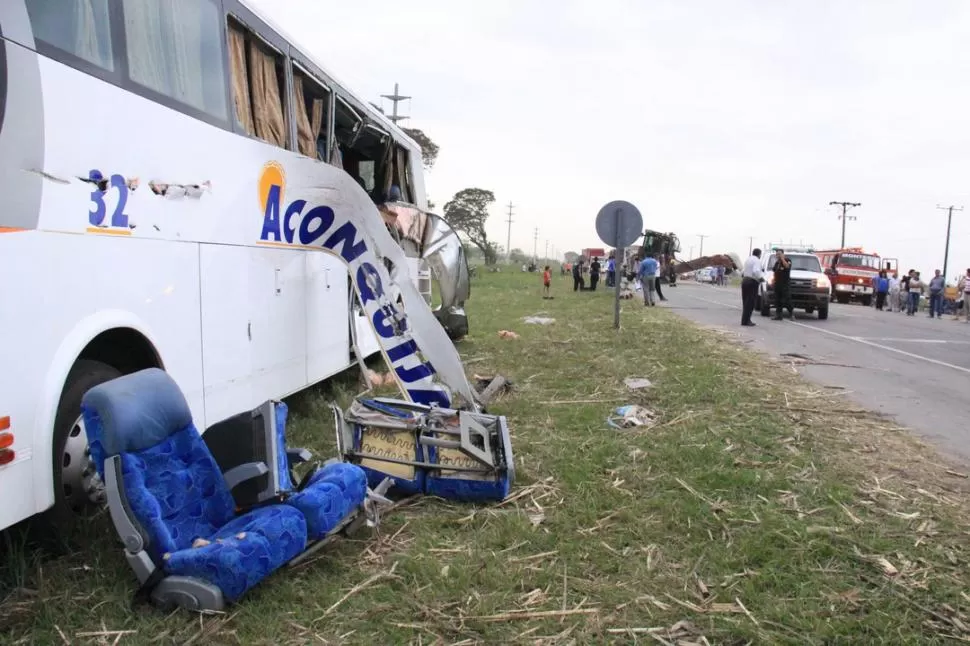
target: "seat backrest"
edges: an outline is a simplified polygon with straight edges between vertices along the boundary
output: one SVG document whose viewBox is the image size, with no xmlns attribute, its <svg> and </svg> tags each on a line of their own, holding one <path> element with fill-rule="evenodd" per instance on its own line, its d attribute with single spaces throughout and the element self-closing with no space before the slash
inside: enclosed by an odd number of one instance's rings
<svg viewBox="0 0 970 646">
<path fill-rule="evenodd" d="M 89 390 L 82 399 L 82 412 L 92 456 L 103 477 L 105 460 L 117 455 L 121 459 L 123 492 L 133 515 L 142 527 L 156 556 L 190 547 L 195 538 L 210 536 L 234 516 L 234 501 L 219 468 L 192 422 L 191 413 L 182 393 L 172 378 L 162 370 L 152 368 L 114 379 Z"/>
</svg>

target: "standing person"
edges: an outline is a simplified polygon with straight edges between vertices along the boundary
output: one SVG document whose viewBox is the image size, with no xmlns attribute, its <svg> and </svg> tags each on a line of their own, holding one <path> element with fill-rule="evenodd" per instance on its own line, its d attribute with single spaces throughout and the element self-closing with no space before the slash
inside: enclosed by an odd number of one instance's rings
<svg viewBox="0 0 970 646">
<path fill-rule="evenodd" d="M 612 253 L 607 260 L 606 281 L 606 287 L 614 287 L 615 285 L 616 274 L 615 269 L 615 257 Z"/>
<path fill-rule="evenodd" d="M 763 273 L 761 267 L 761 249 L 755 248 L 750 256 L 743 265 L 741 290 L 742 294 L 742 326 L 756 326 L 751 320 L 760 283 L 763 278 Z"/>
<path fill-rule="evenodd" d="M 922 284 L 919 278 L 919 273 L 914 271 L 909 278 L 908 285 L 909 302 L 907 311 L 907 315 L 914 316 L 918 310 L 922 291 Z"/>
<path fill-rule="evenodd" d="M 783 309 L 787 309 L 789 313 L 789 317 L 793 319 L 793 307 L 791 302 L 790 287 L 790 282 L 791 262 L 784 254 L 783 249 L 776 249 L 776 257 L 772 268 L 774 276 L 774 283 L 773 287 L 775 295 L 776 314 L 773 320 L 782 320 L 782 313 Z"/>
<path fill-rule="evenodd" d="M 590 291 L 595 291 L 598 284 L 601 267 L 601 265 L 597 257 L 594 256 L 590 265 Z"/>
<path fill-rule="evenodd" d="M 945 287 L 945 277 L 941 275 L 941 271 L 937 268 L 933 278 L 931 278 L 928 285 L 930 302 L 929 303 L 929 318 L 935 317 L 941 319 L 943 314 L 943 303 Z"/>
<path fill-rule="evenodd" d="M 657 271 L 656 276 L 654 282 L 654 287 L 660 301 L 667 301 L 662 292 L 661 285 L 661 277 L 662 271 L 661 269 L 662 265 L 658 260 L 657 267 Z"/>
<path fill-rule="evenodd" d="M 889 278 L 889 294 L 890 312 L 900 312 L 900 282 L 895 272 Z"/>
<path fill-rule="evenodd" d="M 899 309 L 909 315 L 909 305 L 910 301 L 909 292 L 909 283 L 916 270 L 910 269 L 903 277 L 900 282 L 900 294 L 901 300 Z"/>
<path fill-rule="evenodd" d="M 547 299 L 551 297 L 550 293 L 551 287 L 551 275 L 550 266 L 546 265 L 543 272 L 543 298 Z"/>
<path fill-rule="evenodd" d="M 580 259 L 573 263 L 572 272 L 574 283 L 574 291 L 581 291 L 585 289 L 585 283 L 582 272 L 582 262 Z"/>
<path fill-rule="evenodd" d="M 643 287 L 644 306 L 655 306 L 654 294 L 658 269 L 658 262 L 648 254 L 640 264 L 638 273 Z"/>
<path fill-rule="evenodd" d="M 671 257 L 669 261 L 668 267 L 669 275 L 669 285 L 672 287 L 676 286 L 677 274 L 675 266 L 675 260 Z"/>
<path fill-rule="evenodd" d="M 876 286 L 875 290 L 876 294 L 876 310 L 883 311 L 887 295 L 889 291 L 889 280 L 885 271 L 880 271 L 880 272 L 876 281 Z"/>
<path fill-rule="evenodd" d="M 970 323 L 970 268 L 968 268 L 965 275 L 961 278 L 960 285 L 958 288 L 958 293 L 963 297 L 963 308 L 966 323 Z"/>
</svg>

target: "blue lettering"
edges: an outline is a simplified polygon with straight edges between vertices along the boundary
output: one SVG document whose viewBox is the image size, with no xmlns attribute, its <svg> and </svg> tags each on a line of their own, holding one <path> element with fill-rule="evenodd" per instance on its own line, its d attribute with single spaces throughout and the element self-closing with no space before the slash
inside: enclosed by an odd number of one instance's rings
<svg viewBox="0 0 970 646">
<path fill-rule="evenodd" d="M 423 363 L 414 368 L 396 367 L 395 371 L 402 381 L 409 383 L 413 383 L 425 379 L 434 375 L 434 371 L 431 369 L 430 364 L 425 364 Z"/>
<path fill-rule="evenodd" d="M 300 226 L 299 235 L 301 244 L 306 245 L 311 244 L 320 238 L 333 225 L 335 217 L 332 208 L 325 206 L 319 206 L 310 210 L 302 220 Z M 312 231 L 309 225 L 315 221 L 319 224 Z"/>
<path fill-rule="evenodd" d="M 283 233 L 287 243 L 292 243 L 293 241 L 296 228 L 291 226 L 291 220 L 295 215 L 299 215 L 302 211 L 306 204 L 306 200 L 297 200 L 290 204 L 284 215 L 283 222 Z"/>
<path fill-rule="evenodd" d="M 266 208 L 264 215 L 264 222 L 260 240 L 269 240 L 272 233 L 275 242 L 282 242 L 282 237 L 280 231 L 280 214 L 279 216 L 281 187 L 277 185 L 272 185 L 269 190 L 267 195 Z"/>
<path fill-rule="evenodd" d="M 451 403 L 449 396 L 444 392 L 433 390 L 428 390 L 408 389 L 408 392 L 413 402 L 430 406 L 437 405 L 446 408 L 451 408 Z"/>
<path fill-rule="evenodd" d="M 376 300 L 380 297 L 384 296 L 384 291 L 380 275 L 375 267 L 371 263 L 363 262 L 357 271 L 356 280 L 361 299 L 361 304 L 365 306 L 368 302 Z M 373 279 L 374 289 L 372 290 L 371 285 L 367 278 Z"/>
<path fill-rule="evenodd" d="M 352 262 L 359 256 L 367 251 L 366 243 L 362 240 L 356 243 L 352 242 L 357 235 L 357 229 L 349 220 L 339 227 L 324 243 L 324 247 L 330 249 L 334 249 L 339 243 L 343 243 L 341 248 L 340 255 L 348 262 Z"/>
<path fill-rule="evenodd" d="M 381 337 L 387 338 L 391 338 L 395 336 L 395 332 L 394 328 L 390 323 L 397 311 L 392 306 L 387 305 L 374 312 L 373 319 L 373 323 L 376 330 Z"/>
<path fill-rule="evenodd" d="M 415 341 L 411 340 L 396 346 L 387 351 L 388 358 L 392 363 L 396 363 L 410 355 L 416 354 L 418 349 Z"/>
</svg>

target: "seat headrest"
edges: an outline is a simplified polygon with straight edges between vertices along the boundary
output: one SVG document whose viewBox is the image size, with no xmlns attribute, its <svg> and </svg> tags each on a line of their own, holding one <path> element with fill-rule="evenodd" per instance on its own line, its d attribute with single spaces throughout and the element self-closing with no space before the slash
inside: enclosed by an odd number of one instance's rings
<svg viewBox="0 0 970 646">
<path fill-rule="evenodd" d="M 82 398 L 82 407 L 96 413 L 101 422 L 101 440 L 105 458 L 124 452 L 138 451 L 156 445 L 169 436 L 185 428 L 192 423 L 191 411 L 179 387 L 167 373 L 157 368 L 150 368 L 105 382 L 89 390 Z"/>
</svg>

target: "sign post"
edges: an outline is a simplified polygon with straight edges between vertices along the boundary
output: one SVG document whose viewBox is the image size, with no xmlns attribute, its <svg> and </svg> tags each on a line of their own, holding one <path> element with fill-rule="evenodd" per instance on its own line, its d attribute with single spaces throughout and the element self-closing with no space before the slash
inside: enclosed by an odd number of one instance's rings
<svg viewBox="0 0 970 646">
<path fill-rule="evenodd" d="M 621 283 L 617 269 L 619 264 L 617 256 L 621 251 L 634 242 L 642 235 L 643 227 L 643 219 L 637 208 L 629 202 L 620 200 L 607 203 L 599 212 L 596 219 L 596 226 L 597 234 L 604 243 L 614 248 L 614 329 L 620 329 L 620 287 Z"/>
</svg>

